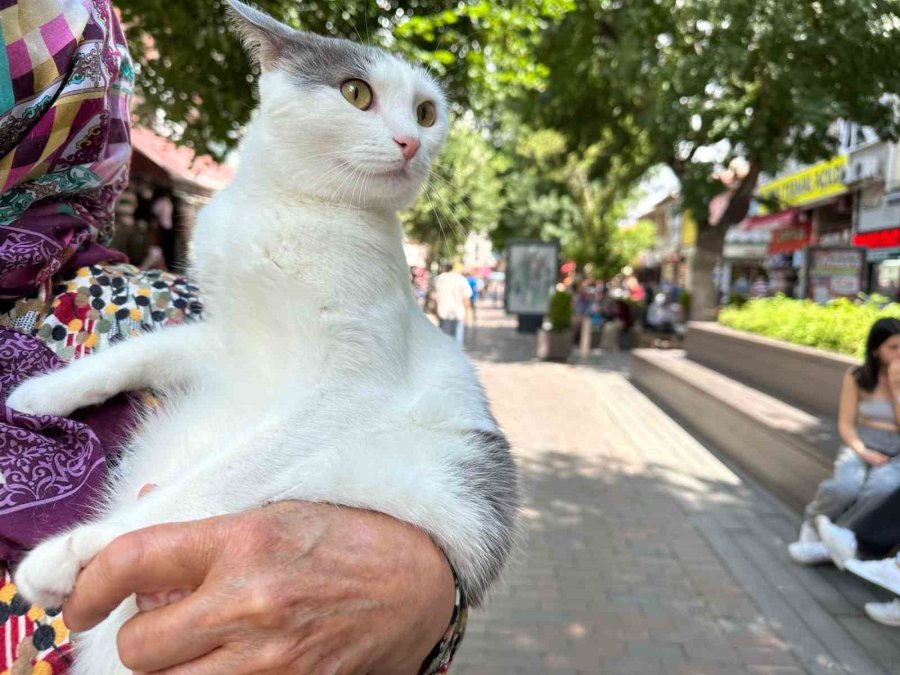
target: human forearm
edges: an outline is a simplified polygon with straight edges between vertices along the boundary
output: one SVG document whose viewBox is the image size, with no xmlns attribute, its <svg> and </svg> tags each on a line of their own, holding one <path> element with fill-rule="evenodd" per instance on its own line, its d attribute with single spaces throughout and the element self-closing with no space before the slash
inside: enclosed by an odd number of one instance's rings
<svg viewBox="0 0 900 675">
<path fill-rule="evenodd" d="M 845 445 L 858 454 L 862 455 L 866 449 L 865 445 L 859 436 L 854 426 L 848 425 L 839 425 L 839 434 Z"/>
</svg>

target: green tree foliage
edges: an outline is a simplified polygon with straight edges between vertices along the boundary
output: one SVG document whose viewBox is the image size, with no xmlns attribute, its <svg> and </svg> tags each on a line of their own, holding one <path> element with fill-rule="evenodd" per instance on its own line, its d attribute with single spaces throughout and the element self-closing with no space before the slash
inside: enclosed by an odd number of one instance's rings
<svg viewBox="0 0 900 675">
<path fill-rule="evenodd" d="M 452 126 L 442 153 L 434 164 L 430 177 L 423 189 L 423 195 L 412 209 L 403 215 L 404 225 L 409 236 L 416 241 L 432 246 L 432 257 L 436 259 L 451 258 L 457 255 L 469 231 L 488 233 L 497 225 L 503 205 L 501 180 L 499 175 L 504 165 L 504 158 L 496 152 L 480 131 L 464 121 L 459 121 Z"/>
<path fill-rule="evenodd" d="M 541 87 L 547 70 L 531 57 L 542 27 L 571 7 L 568 0 L 308 0 L 255 0 L 252 4 L 293 26 L 321 34 L 367 42 L 397 50 L 430 67 L 447 87 L 451 98 L 461 108 L 490 111 L 509 93 Z M 141 93 L 138 113 L 145 122 L 157 124 L 162 116 L 180 141 L 220 157 L 236 143 L 255 103 L 252 68 L 238 41 L 228 29 L 224 0 L 123 0 L 117 4 L 123 16 L 131 50 L 137 64 L 137 78 Z"/>
<path fill-rule="evenodd" d="M 512 134 L 515 144 L 509 170 L 504 178 L 506 206 L 501 215 L 500 223 L 493 236 L 495 246 L 502 249 L 507 238 L 559 239 L 563 257 L 574 260 L 580 265 L 592 265 L 596 274 L 606 278 L 614 276 L 638 254 L 633 245 L 649 246 L 655 237 L 655 230 L 648 238 L 646 225 L 630 231 L 620 229 L 617 224 L 626 214 L 632 178 L 616 180 L 616 171 L 610 170 L 602 179 L 596 176 L 597 165 L 604 161 L 601 144 L 595 144 L 582 151 L 571 151 L 566 137 L 552 129 L 530 130 L 519 128 Z"/>
<path fill-rule="evenodd" d="M 720 253 L 726 227 L 744 218 L 761 172 L 775 172 L 789 157 L 808 162 L 831 155 L 836 140 L 830 131 L 835 120 L 843 117 L 872 127 L 885 139 L 898 135 L 897 99 L 884 94 L 900 92 L 900 19 L 897 0 L 815 0 L 807 3 L 760 0 L 584 0 L 546 31 L 538 54 L 550 70 L 548 86 L 531 101 L 532 115 L 566 134 L 578 147 L 589 148 L 602 140 L 604 164 L 611 166 L 619 159 L 632 170 L 643 171 L 657 164 L 669 165 L 681 181 L 684 201 L 699 222 L 696 303 L 712 299 L 711 266 Z M 708 219 L 708 203 L 724 187 L 712 175 L 738 156 L 747 160 L 750 171 L 736 184 L 717 228 Z"/>
</svg>

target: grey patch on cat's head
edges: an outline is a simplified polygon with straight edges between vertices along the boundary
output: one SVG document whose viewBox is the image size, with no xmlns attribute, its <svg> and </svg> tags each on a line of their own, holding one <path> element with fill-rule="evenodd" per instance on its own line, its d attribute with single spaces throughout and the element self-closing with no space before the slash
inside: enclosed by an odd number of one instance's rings
<svg viewBox="0 0 900 675">
<path fill-rule="evenodd" d="M 480 605 L 488 588 L 498 577 L 513 548 L 516 537 L 516 525 L 520 508 L 520 496 L 518 484 L 518 472 L 507 440 L 502 433 L 496 431 L 474 430 L 467 433 L 471 441 L 479 446 L 480 451 L 477 456 L 461 463 L 459 469 L 466 487 L 471 491 L 470 496 L 482 501 L 489 523 L 488 560 L 483 561 L 479 578 L 469 580 L 460 575 L 460 587 L 473 607 Z"/>
<path fill-rule="evenodd" d="M 233 29 L 237 32 L 249 53 L 259 64 L 263 71 L 281 69 L 302 84 L 330 86 L 337 86 L 348 79 L 365 77 L 371 64 L 379 58 L 385 58 L 386 54 L 377 48 L 357 44 L 347 40 L 325 37 L 293 29 L 269 16 L 236 0 L 228 0 L 229 5 L 228 12 Z"/>
</svg>

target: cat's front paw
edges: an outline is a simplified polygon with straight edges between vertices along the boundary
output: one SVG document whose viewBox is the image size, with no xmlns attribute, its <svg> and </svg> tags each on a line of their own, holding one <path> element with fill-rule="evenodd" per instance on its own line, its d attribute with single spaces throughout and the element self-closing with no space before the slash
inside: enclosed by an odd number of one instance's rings
<svg viewBox="0 0 900 675">
<path fill-rule="evenodd" d="M 76 556 L 72 546 L 71 535 L 64 535 L 49 540 L 41 544 L 25 557 L 18 567 L 14 575 L 14 580 L 18 592 L 30 602 L 42 608 L 58 608 L 74 588 L 76 578 L 81 568 L 81 563 Z"/>
<path fill-rule="evenodd" d="M 52 415 L 65 417 L 79 408 L 100 403 L 108 398 L 108 392 L 88 387 L 66 369 L 32 378 L 19 385 L 7 398 L 6 405 L 15 410 L 34 415 Z"/>
</svg>

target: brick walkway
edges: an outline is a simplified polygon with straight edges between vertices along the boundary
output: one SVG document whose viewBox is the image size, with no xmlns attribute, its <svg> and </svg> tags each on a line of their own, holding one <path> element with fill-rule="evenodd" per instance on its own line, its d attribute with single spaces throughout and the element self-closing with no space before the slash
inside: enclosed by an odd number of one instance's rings
<svg viewBox="0 0 900 675">
<path fill-rule="evenodd" d="M 500 421 L 511 438 L 527 489 L 524 543 L 501 588 L 497 590 L 486 612 L 475 612 L 453 671 L 454 675 L 558 673 L 701 674 L 900 673 L 900 632 L 877 627 L 861 614 L 861 602 L 873 598 L 871 590 L 843 575 L 835 588 L 836 570 L 798 568 L 787 561 L 784 544 L 798 524 L 795 516 L 760 490 L 741 479 L 630 384 L 627 378 L 627 356 L 578 366 L 533 362 L 534 337 L 515 334 L 512 322 L 496 310 L 479 307 L 479 325 L 467 335 L 469 353 L 476 362 Z"/>
</svg>

